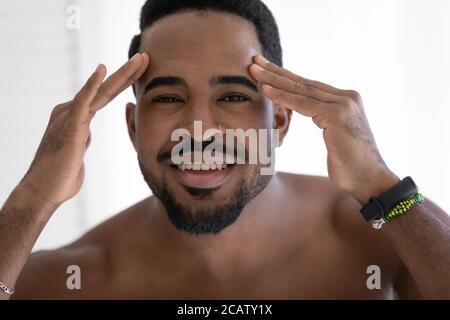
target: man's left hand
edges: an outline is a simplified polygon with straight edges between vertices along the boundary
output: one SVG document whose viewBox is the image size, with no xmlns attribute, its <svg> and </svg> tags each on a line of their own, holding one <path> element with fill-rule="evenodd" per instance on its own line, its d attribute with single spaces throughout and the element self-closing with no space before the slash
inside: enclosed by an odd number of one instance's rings
<svg viewBox="0 0 450 320">
<path fill-rule="evenodd" d="M 350 193 L 363 205 L 367 203 L 371 197 L 377 197 L 381 193 L 389 189 L 400 181 L 387 167 L 379 151 L 365 114 L 361 97 L 356 91 L 338 89 L 326 84 L 301 77 L 268 61 L 263 57 L 258 55 L 250 69 L 252 75 L 262 86 L 262 93 L 277 105 L 291 109 L 305 116 L 310 117 L 317 126 L 323 130 L 323 135 L 328 153 L 328 159 L 327 164 L 329 177 L 337 186 Z"/>
</svg>

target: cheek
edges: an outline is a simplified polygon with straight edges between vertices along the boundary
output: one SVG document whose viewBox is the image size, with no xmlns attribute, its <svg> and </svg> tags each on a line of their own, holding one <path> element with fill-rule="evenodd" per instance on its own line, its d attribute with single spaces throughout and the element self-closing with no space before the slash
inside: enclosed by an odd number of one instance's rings
<svg viewBox="0 0 450 320">
<path fill-rule="evenodd" d="M 170 129 L 165 127 L 166 123 L 151 116 L 151 113 L 141 113 L 143 112 L 137 114 L 136 123 L 136 135 L 135 133 L 137 150 L 138 154 L 141 159 L 148 167 L 152 167 L 157 164 L 157 155 L 162 149 L 164 145 L 170 138 Z"/>
<path fill-rule="evenodd" d="M 237 127 L 245 129 L 251 128 L 260 129 L 270 129 L 274 127 L 274 114 L 273 107 L 272 103 L 268 101 L 261 102 L 252 106 L 248 111 L 241 113 L 237 118 L 241 125 Z"/>
</svg>

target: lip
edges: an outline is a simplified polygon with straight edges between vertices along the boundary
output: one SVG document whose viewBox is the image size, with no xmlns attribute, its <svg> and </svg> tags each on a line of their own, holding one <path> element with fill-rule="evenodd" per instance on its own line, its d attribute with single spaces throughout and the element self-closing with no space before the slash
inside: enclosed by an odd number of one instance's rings
<svg viewBox="0 0 450 320">
<path fill-rule="evenodd" d="M 232 165 L 222 170 L 197 171 L 191 170 L 187 170 L 183 171 L 176 168 L 170 167 L 179 183 L 187 187 L 195 188 L 200 189 L 210 189 L 217 188 L 225 184 L 231 175 L 236 166 L 237 165 Z"/>
</svg>

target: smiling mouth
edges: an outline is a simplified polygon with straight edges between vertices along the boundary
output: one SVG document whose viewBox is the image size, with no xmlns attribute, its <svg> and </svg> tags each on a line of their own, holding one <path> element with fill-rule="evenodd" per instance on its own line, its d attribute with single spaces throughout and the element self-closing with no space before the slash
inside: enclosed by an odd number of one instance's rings
<svg viewBox="0 0 450 320">
<path fill-rule="evenodd" d="M 231 175 L 237 165 L 233 164 L 210 164 L 205 163 L 201 164 L 191 164 L 171 165 L 170 167 L 175 174 L 178 181 L 185 187 L 198 189 L 217 189 L 224 185 Z"/>
</svg>

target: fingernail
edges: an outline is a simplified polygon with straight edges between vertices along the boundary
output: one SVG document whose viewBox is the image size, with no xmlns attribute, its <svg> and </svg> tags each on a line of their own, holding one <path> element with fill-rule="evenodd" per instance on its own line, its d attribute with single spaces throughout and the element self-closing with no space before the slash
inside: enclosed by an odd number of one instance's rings
<svg viewBox="0 0 450 320">
<path fill-rule="evenodd" d="M 98 74 L 100 71 L 103 65 L 104 64 L 99 64 L 96 68 L 93 74 Z"/>
<path fill-rule="evenodd" d="M 265 70 L 259 65 L 255 64 L 254 64 L 253 63 L 252 68 L 253 68 L 255 72 L 261 72 Z"/>
<path fill-rule="evenodd" d="M 262 62 L 266 63 L 270 63 L 269 62 L 264 56 L 260 55 L 258 55 L 262 61 Z"/>
<path fill-rule="evenodd" d="M 99 64 L 96 68 L 94 72 L 94 74 L 99 72 L 101 64 Z"/>
<path fill-rule="evenodd" d="M 139 53 L 137 53 L 129 60 L 132 61 L 130 60 L 134 60 L 138 59 L 136 58 L 142 54 L 138 52 Z"/>
</svg>

